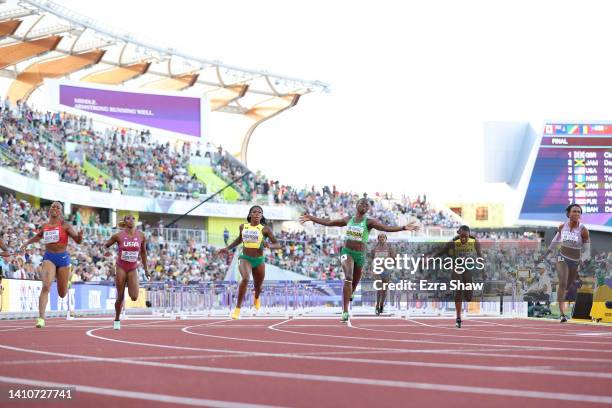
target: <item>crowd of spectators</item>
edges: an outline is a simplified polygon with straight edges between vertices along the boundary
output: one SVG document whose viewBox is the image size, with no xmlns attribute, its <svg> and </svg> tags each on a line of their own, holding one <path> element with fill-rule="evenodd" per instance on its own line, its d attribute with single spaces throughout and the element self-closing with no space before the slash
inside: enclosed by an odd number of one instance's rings
<svg viewBox="0 0 612 408">
<path fill-rule="evenodd" d="M 206 193 L 206 186 L 188 173 L 187 169 L 192 152 L 190 143 L 181 143 L 171 147 L 169 142 L 163 143 L 153 140 L 148 131 L 106 128 L 102 131 L 95 130 L 92 120 L 84 116 L 77 116 L 64 113 L 41 112 L 31 109 L 25 104 L 19 102 L 13 107 L 6 100 L 0 107 L 0 142 L 2 161 L 25 175 L 38 177 L 41 167 L 59 174 L 61 181 L 88 186 L 94 190 L 109 191 L 113 189 L 133 188 L 155 192 L 158 196 L 165 192 L 186 194 L 177 198 L 198 196 Z M 87 176 L 82 167 L 83 157 L 108 174 L 110 178 Z M 66 142 L 76 144 L 71 148 L 82 154 L 69 157 Z"/>
<path fill-rule="evenodd" d="M 61 139 L 66 130 L 63 126 L 59 115 L 48 112 L 44 114 L 31 110 L 24 104 L 18 103 L 13 109 L 7 102 L 0 104 L 0 145 L 3 164 L 14 168 L 23 175 L 38 177 L 41 167 L 58 174 L 61 181 L 82 185 L 98 190 L 108 186 L 99 186 L 96 180 L 87 176 L 82 170 L 80 166 L 69 159 L 63 147 L 56 141 Z"/>
<path fill-rule="evenodd" d="M 14 107 L 5 101 L 1 106 L 0 146 L 7 155 L 0 154 L 3 160 L 23 174 L 37 177 L 41 167 L 59 174 L 61 181 L 88 186 L 94 190 L 108 191 L 119 189 L 128 194 L 143 194 L 156 197 L 185 198 L 196 198 L 207 193 L 206 186 L 193 175 L 188 174 L 189 158 L 196 156 L 207 158 L 214 171 L 227 182 L 248 173 L 236 186 L 246 201 L 297 206 L 318 216 L 331 217 L 342 217 L 353 213 L 357 202 L 361 195 L 338 191 L 335 186 L 312 187 L 299 189 L 267 178 L 260 173 L 253 173 L 221 148 L 213 146 L 210 142 L 203 146 L 182 142 L 164 142 L 153 138 L 149 132 L 122 128 L 105 128 L 95 131 L 93 121 L 85 116 L 35 111 L 19 101 Z M 425 197 L 393 199 L 384 193 L 370 198 L 372 206 L 370 214 L 386 223 L 398 224 L 417 219 L 423 225 L 433 225 L 452 228 L 458 225 L 456 218 L 446 209 L 437 208 Z M 110 177 L 87 175 L 81 165 L 84 158 Z"/>
<path fill-rule="evenodd" d="M 238 184 L 238 188 L 249 196 L 251 201 L 269 205 L 280 204 L 292 205 L 319 217 L 340 218 L 354 213 L 358 200 L 366 196 L 371 202 L 370 216 L 377 218 L 386 223 L 398 225 L 416 219 L 423 225 L 428 226 L 433 225 L 449 228 L 460 226 L 458 220 L 446 208 L 437 208 L 427 199 L 426 195 L 419 196 L 415 199 L 409 197 L 395 198 L 386 193 L 378 194 L 372 197 L 348 192 L 339 192 L 335 185 L 318 188 L 314 186 L 299 189 L 282 183 L 277 180 L 269 180 L 259 172 L 249 174 L 242 178 L 242 182 Z M 239 178 L 249 171 L 241 163 L 228 154 L 223 154 L 214 168 L 224 176 L 227 180 Z"/>
<path fill-rule="evenodd" d="M 84 147 L 86 158 L 99 168 L 108 172 L 115 180 L 119 180 L 123 188 L 138 188 L 160 192 L 173 192 L 185 193 L 190 196 L 206 194 L 206 186 L 193 175 L 188 174 L 189 160 L 191 156 L 191 146 L 188 142 L 171 146 L 170 142 L 162 143 L 152 139 L 150 132 L 146 131 L 137 132 L 132 130 L 122 129 L 106 129 L 103 135 L 90 131 L 85 133 L 80 132 L 78 141 Z"/>
<path fill-rule="evenodd" d="M 538 239 L 537 233 L 530 231 L 523 231 L 525 232 L 517 231 L 507 230 L 505 231 L 477 231 L 475 234 L 476 238 L 480 239 L 489 240 L 531 240 Z"/>
</svg>

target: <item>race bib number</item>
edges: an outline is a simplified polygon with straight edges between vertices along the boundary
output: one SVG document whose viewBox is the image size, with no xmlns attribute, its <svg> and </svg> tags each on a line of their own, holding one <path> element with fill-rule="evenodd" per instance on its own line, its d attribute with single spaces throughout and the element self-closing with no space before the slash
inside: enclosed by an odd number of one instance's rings
<svg viewBox="0 0 612 408">
<path fill-rule="evenodd" d="M 123 261 L 132 263 L 137 262 L 139 254 L 139 251 L 122 251 L 121 256 L 121 260 Z"/>
<path fill-rule="evenodd" d="M 578 234 L 574 232 L 564 231 L 563 230 L 562 237 L 562 242 L 570 243 L 575 244 L 578 242 Z"/>
<path fill-rule="evenodd" d="M 360 241 L 362 240 L 363 232 L 363 227 L 359 226 L 348 226 L 346 232 L 346 239 L 349 240 Z"/>
<path fill-rule="evenodd" d="M 389 255 L 388 251 L 376 251 L 374 255 L 375 255 L 375 258 L 387 258 Z"/>
<path fill-rule="evenodd" d="M 46 244 L 50 244 L 59 242 L 60 237 L 60 233 L 58 229 L 53 229 L 55 230 L 50 230 L 44 231 L 43 238 L 43 243 Z"/>
<path fill-rule="evenodd" d="M 247 231 L 243 231 L 242 238 L 243 242 L 248 243 L 257 243 L 259 240 L 259 233 L 258 231 L 246 230 Z"/>
</svg>

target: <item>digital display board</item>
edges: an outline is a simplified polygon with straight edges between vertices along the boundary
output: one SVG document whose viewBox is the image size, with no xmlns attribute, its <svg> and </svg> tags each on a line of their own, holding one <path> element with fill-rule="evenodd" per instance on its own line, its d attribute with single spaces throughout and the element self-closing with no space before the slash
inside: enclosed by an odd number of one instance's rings
<svg viewBox="0 0 612 408">
<path fill-rule="evenodd" d="M 544 131 L 519 218 L 524 221 L 562 221 L 565 215 L 565 208 L 573 202 L 583 207 L 582 223 L 605 227 L 612 227 L 612 124 L 572 124 L 552 123 L 544 125 Z"/>
<path fill-rule="evenodd" d="M 59 110 L 79 114 L 86 114 L 100 120 L 123 127 L 138 129 L 147 128 L 156 133 L 182 137 L 203 139 L 204 134 L 204 124 L 207 107 L 206 102 L 201 95 L 196 95 L 185 92 L 154 91 L 129 89 L 124 87 L 93 84 L 62 80 L 49 80 L 51 101 Z"/>
</svg>

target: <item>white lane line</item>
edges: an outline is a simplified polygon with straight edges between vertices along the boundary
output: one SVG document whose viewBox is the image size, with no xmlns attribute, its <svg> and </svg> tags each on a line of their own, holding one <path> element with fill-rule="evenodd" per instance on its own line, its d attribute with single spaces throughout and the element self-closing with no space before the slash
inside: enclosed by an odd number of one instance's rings
<svg viewBox="0 0 612 408">
<path fill-rule="evenodd" d="M 612 373 L 603 372 L 575 371 L 566 370 L 558 371 L 553 371 L 545 369 L 545 367 L 525 367 L 485 365 L 448 363 L 435 363 L 419 361 L 401 361 L 381 359 L 372 359 L 341 357 L 301 355 L 289 354 L 267 353 L 268 357 L 310 360 L 331 361 L 366 364 L 387 365 L 436 368 L 449 369 L 462 369 L 482 371 L 503 372 L 544 375 L 563 376 L 612 379 Z M 283 321 L 272 326 L 280 325 Z M 201 333 L 196 333 L 188 332 L 197 335 Z M 461 355 L 464 353 L 458 353 L 457 355 Z"/>
<path fill-rule="evenodd" d="M 552 339 L 528 338 L 480 336 L 473 335 L 451 334 L 419 332 L 397 331 L 375 329 L 367 329 L 367 330 L 378 331 L 383 331 L 387 333 L 408 334 L 412 336 L 419 335 L 435 337 L 478 339 L 482 340 L 509 341 L 520 342 L 533 342 L 535 341 L 545 343 L 567 343 L 590 344 L 601 346 L 602 342 L 594 341 L 574 340 Z M 407 321 L 415 323 L 421 326 L 433 328 L 440 328 L 435 325 L 432 325 L 416 321 L 408 318 Z M 504 334 L 505 332 L 478 330 L 470 330 L 470 332 L 477 331 L 495 334 Z M 538 335 L 533 333 L 511 333 L 509 334 Z M 455 327 L 449 327 L 446 329 L 458 331 Z M 604 351 L 607 352 L 612 353 L 612 349 Z M 413 327 L 406 324 L 406 328 Z M 571 337 L 576 338 L 573 335 Z"/>
<path fill-rule="evenodd" d="M 79 392 L 115 397 L 144 400 L 174 404 L 197 406 L 221 408 L 270 408 L 279 406 L 255 404 L 239 402 L 225 401 L 185 397 L 162 394 L 158 394 L 132 391 L 117 389 L 105 388 L 76 384 L 62 383 L 4 376 L 0 376 L 0 382 L 4 383 L 54 388 L 65 387 L 73 387 Z M 75 395 L 72 400 L 77 400 L 79 396 Z"/>
<path fill-rule="evenodd" d="M 543 356 L 533 355 L 513 354 L 503 353 L 505 354 L 494 353 L 487 351 L 471 352 L 457 352 L 456 355 L 461 355 L 481 357 L 495 357 L 517 359 L 549 360 L 554 361 L 565 361 L 586 362 L 604 364 L 612 364 L 612 359 L 594 358 L 573 357 L 555 356 Z M 500 351 L 499 349 L 494 351 Z"/>
<path fill-rule="evenodd" d="M 460 351 L 466 347 L 479 346 L 478 351 L 484 344 L 462 343 L 455 343 L 445 342 L 446 345 L 455 345 L 460 346 L 446 350 L 442 349 L 428 350 L 407 350 L 395 348 L 356 346 L 329 344 L 313 343 L 293 342 L 273 340 L 266 340 L 223 336 L 204 333 L 197 333 L 189 330 L 203 325 L 193 325 L 182 328 L 181 331 L 189 334 L 225 340 L 233 340 L 241 342 L 247 342 L 271 344 L 294 345 L 314 347 L 334 348 L 360 350 L 364 350 L 369 351 L 373 350 L 395 352 L 412 352 L 416 353 L 443 352 L 451 352 Z M 351 339 L 370 340 L 370 338 L 345 336 L 340 336 L 287 331 L 274 327 L 291 320 L 285 320 L 267 327 L 276 331 L 298 334 L 318 336 L 325 336 Z M 532 347 L 509 345 L 497 345 L 485 344 L 489 347 L 497 347 L 492 350 L 498 352 L 498 348 L 503 349 L 509 349 L 532 350 Z M 434 341 L 406 340 L 406 342 L 419 343 L 423 343 L 439 345 L 440 341 Z M 90 336 L 107 340 L 114 341 L 114 339 L 109 339 L 87 333 Z M 542 347 L 541 350 L 559 350 L 556 348 L 546 348 Z M 387 339 L 371 339 L 374 340 L 389 340 Z M 144 343 L 138 343 L 141 345 L 149 345 Z M 404 340 L 396 340 L 401 342 Z"/>
<path fill-rule="evenodd" d="M 244 342 L 251 342 L 271 344 L 294 345 L 329 348 L 335 348 L 353 350 L 345 354 L 364 353 L 379 353 L 383 354 L 388 353 L 427 353 L 456 352 L 458 348 L 446 349 L 405 349 L 374 347 L 354 346 L 347 346 L 328 344 L 291 342 L 264 340 L 230 337 L 191 332 L 187 329 L 199 327 L 203 325 L 194 325 L 183 328 L 180 330 L 188 334 L 221 339 L 238 340 Z M 132 345 L 170 349 L 198 351 L 217 352 L 244 354 L 255 356 L 270 356 L 279 354 L 277 353 L 253 352 L 243 351 L 237 351 L 222 349 L 193 347 L 187 346 L 176 346 L 160 344 L 139 342 L 124 340 L 114 339 L 94 334 L 94 332 L 106 328 L 97 328 L 86 331 L 86 335 L 101 340 Z M 327 353 L 331 354 L 334 352 L 313 352 L 322 354 Z M 474 347 L 470 347 L 467 351 L 473 351 Z M 462 346 L 472 346 L 467 343 Z M 306 353 L 293 353 L 296 354 L 308 354 Z"/>
<path fill-rule="evenodd" d="M 119 359 L 138 361 L 157 361 L 172 360 L 193 359 L 226 358 L 247 357 L 251 357 L 248 355 L 211 354 L 211 355 L 168 356 L 158 356 L 136 357 L 113 357 Z M 33 365 L 56 364 L 63 364 L 68 363 L 83 362 L 83 360 L 79 358 L 72 359 L 57 359 L 35 360 L 14 360 L 2 362 L 2 366 L 9 365 Z M 87 361 L 90 362 L 95 363 L 98 361 Z"/>
<path fill-rule="evenodd" d="M 467 364 L 418 362 L 412 361 L 400 361 L 381 359 L 369 359 L 344 357 L 322 356 L 303 355 L 283 353 L 268 353 L 258 352 L 256 353 L 217 349 L 206 349 L 206 351 L 213 352 L 224 352 L 230 354 L 243 354 L 247 353 L 253 357 L 266 357 L 302 360 L 331 361 L 366 364 L 385 365 L 437 368 L 448 369 L 465 369 L 483 371 L 506 372 L 541 375 L 598 378 L 608 378 L 612 379 L 612 373 L 581 371 L 572 371 L 568 370 L 556 371 L 547 370 L 543 369 L 500 366 Z M 165 345 L 137 343 L 125 340 L 119 342 L 136 345 L 143 345 L 153 347 L 165 346 Z M 181 330 L 187 333 L 199 336 L 208 336 L 207 334 L 190 332 L 186 329 L 193 326 L 189 326 Z M 110 339 L 99 336 L 93 335 L 93 337 L 109 341 L 120 341 L 115 339 Z M 193 347 L 185 348 L 181 346 L 170 346 L 175 349 L 179 348 L 193 350 Z M 270 326 L 271 327 L 277 326 L 285 322 L 283 321 Z M 89 336 L 95 329 L 87 332 Z M 282 341 L 278 344 L 284 344 Z"/>
<path fill-rule="evenodd" d="M 191 325 L 193 326 L 182 327 L 181 331 L 188 334 L 225 340 L 234 340 L 242 342 L 246 342 L 270 344 L 295 345 L 300 346 L 313 347 L 332 348 L 358 350 L 372 351 L 374 350 L 379 351 L 398 352 L 397 348 L 372 347 L 362 346 L 355 346 L 331 344 L 312 343 L 294 342 L 268 340 L 245 338 L 241 338 L 224 336 L 201 333 L 196 333 L 189 330 L 198 327 L 202 327 L 202 325 Z M 465 346 L 472 346 L 469 344 L 462 344 Z M 286 322 L 283 321 L 272 326 Z M 418 350 L 414 351 L 418 353 Z"/>
<path fill-rule="evenodd" d="M 515 325 L 504 324 L 496 322 L 482 322 L 489 326 L 495 326 L 512 328 L 523 329 L 527 329 L 530 333 L 537 332 L 538 335 L 544 335 L 551 336 L 555 335 L 572 336 L 576 335 L 576 334 L 585 330 L 592 329 L 592 332 L 603 333 L 610 335 L 612 335 L 612 330 L 610 330 L 611 326 L 590 326 L 586 325 L 582 326 L 570 325 L 564 325 L 557 322 L 557 326 L 554 328 L 550 327 L 544 327 L 536 325 L 523 325 L 519 324 Z M 545 331 L 549 333 L 538 333 L 541 331 Z M 509 333 L 516 333 L 514 332 L 506 332 Z M 530 334 L 528 333 L 522 333 L 525 334 Z M 548 326 L 548 324 L 543 325 Z"/>
<path fill-rule="evenodd" d="M 16 327 L 18 328 L 2 329 L 1 328 L 0 332 L 4 332 L 17 331 L 26 329 L 28 327 Z"/>
<path fill-rule="evenodd" d="M 444 340 L 444 345 L 451 345 L 463 346 L 467 345 L 484 347 L 495 351 L 494 347 L 507 348 L 518 350 L 533 351 L 533 350 L 544 351 L 575 351 L 596 353 L 600 354 L 603 352 L 612 354 L 612 350 L 598 349 L 587 349 L 572 347 L 573 348 L 559 347 L 549 347 L 502 344 L 454 342 Z M 440 341 L 417 339 L 396 339 L 380 338 L 332 335 L 331 334 L 311 333 L 281 329 L 276 326 L 287 321 L 285 321 L 269 326 L 270 329 L 284 333 L 289 333 L 304 336 L 311 336 L 337 338 L 347 340 L 363 340 L 387 342 L 407 343 L 428 344 L 440 344 Z M 352 326 L 354 328 L 364 330 L 381 332 L 390 332 L 385 330 L 373 329 L 369 329 Z M 498 339 L 490 337 L 485 338 L 492 341 Z M 413 334 L 408 332 L 402 332 L 402 334 Z M 593 342 L 600 346 L 602 345 L 599 342 Z M 243 340 L 237 338 L 235 340 Z M 583 344 L 586 342 L 578 342 Z M 290 325 L 286 327 L 292 327 Z"/>
<path fill-rule="evenodd" d="M 207 372 L 246 376 L 251 377 L 277 378 L 301 381 L 330 382 L 345 384 L 422 390 L 463 393 L 482 395 L 491 395 L 524 398 L 571 401 L 588 402 L 606 404 L 612 404 L 612 396 L 603 395 L 571 394 L 564 393 L 488 387 L 465 386 L 461 385 L 425 383 L 408 381 L 375 379 L 352 377 L 284 372 L 225 368 L 205 366 L 195 366 L 154 362 L 119 360 L 108 358 L 50 352 L 20 348 L 10 346 L 0 345 L 0 348 L 38 354 L 59 356 L 71 358 L 81 358 L 85 360 L 102 361 L 117 364 L 126 364 L 156 367 L 188 370 L 200 372 Z"/>
<path fill-rule="evenodd" d="M 558 330 L 554 332 L 548 328 L 547 333 L 541 333 L 539 328 L 535 326 L 530 328 L 524 327 L 530 330 L 519 329 L 515 331 L 496 331 L 481 329 L 474 329 L 475 325 L 464 324 L 462 328 L 462 332 L 473 333 L 485 333 L 511 335 L 523 335 L 549 337 L 567 337 L 575 339 L 578 333 L 575 330 L 569 331 Z M 457 331 L 453 322 L 447 325 L 427 324 L 406 318 L 407 322 L 412 322 L 418 325 L 444 330 Z M 486 327 L 491 328 L 491 325 L 502 327 L 517 328 L 517 326 L 498 324 L 492 324 L 485 325 L 480 325 L 477 327 Z M 568 340 L 556 339 L 558 340 L 541 339 L 537 339 L 546 342 L 554 341 L 561 342 L 579 342 L 576 340 Z M 440 333 L 410 333 L 413 334 L 419 334 L 441 336 L 451 336 Z M 360 327 L 390 327 L 391 325 L 360 325 Z M 395 327 L 414 328 L 414 325 L 403 324 L 405 325 L 393 325 Z M 605 335 L 612 336 L 612 330 L 605 332 L 601 332 L 601 335 Z M 452 335 L 455 337 L 469 337 L 462 335 Z M 480 337 L 474 336 L 474 338 L 488 338 L 486 337 Z M 498 339 L 507 340 L 509 338 L 500 338 Z M 409 333 L 407 332 L 396 332 L 399 333 Z M 515 339 L 518 340 L 527 340 L 525 339 Z M 297 325 L 291 325 L 292 328 Z M 535 338 L 530 340 L 536 340 Z"/>
<path fill-rule="evenodd" d="M 126 356 L 113 357 L 117 359 L 122 359 L 150 361 L 179 360 L 203 360 L 213 358 L 240 358 L 257 357 L 262 356 L 261 353 L 241 352 L 224 350 L 224 354 L 212 354 L 204 355 L 200 354 L 190 355 L 143 356 L 140 357 Z M 345 351 L 323 352 L 322 351 L 297 353 L 288 353 L 280 354 L 288 357 L 295 356 L 319 356 L 350 355 L 357 354 L 361 355 L 390 354 L 406 354 L 410 353 L 415 354 L 414 350 L 398 350 L 394 352 L 384 351 Z M 3 361 L 1 365 L 29 365 L 60 364 L 78 362 L 85 362 L 81 359 L 70 359 L 63 358 L 59 359 L 13 360 Z M 446 350 L 432 349 L 430 350 L 419 350 L 418 353 L 429 353 L 436 354 L 440 352 L 456 352 L 456 349 Z M 591 361 L 591 359 L 580 359 L 580 361 Z M 603 364 L 605 361 L 592 359 Z M 465 350 L 478 351 L 477 349 L 467 349 Z M 85 361 L 95 363 L 97 361 Z"/>
</svg>

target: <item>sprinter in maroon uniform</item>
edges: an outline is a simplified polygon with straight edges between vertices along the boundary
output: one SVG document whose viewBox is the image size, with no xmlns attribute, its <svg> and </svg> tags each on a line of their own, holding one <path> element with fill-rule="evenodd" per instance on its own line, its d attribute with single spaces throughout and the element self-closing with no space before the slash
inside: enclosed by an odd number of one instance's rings
<svg viewBox="0 0 612 408">
<path fill-rule="evenodd" d="M 139 283 L 137 271 L 139 258 L 141 261 L 147 278 L 150 278 L 147 262 L 146 242 L 144 234 L 135 228 L 135 218 L 131 215 L 126 215 L 123 220 L 119 224 L 121 231 L 112 236 L 103 246 L 107 249 L 116 243 L 118 246 L 118 255 L 116 265 L 116 270 L 115 281 L 117 292 L 117 296 L 115 304 L 116 315 L 113 327 L 116 330 L 120 330 L 120 314 L 123 306 L 125 287 L 127 282 L 129 296 L 133 301 L 137 301 L 139 290 Z M 110 252 L 106 251 L 105 256 L 110 256 Z"/>
</svg>

